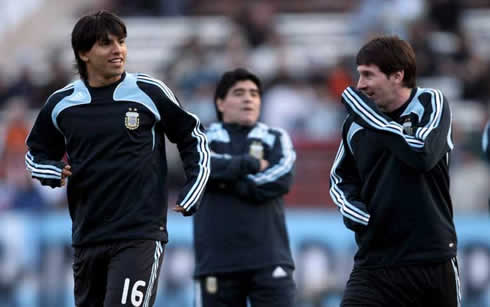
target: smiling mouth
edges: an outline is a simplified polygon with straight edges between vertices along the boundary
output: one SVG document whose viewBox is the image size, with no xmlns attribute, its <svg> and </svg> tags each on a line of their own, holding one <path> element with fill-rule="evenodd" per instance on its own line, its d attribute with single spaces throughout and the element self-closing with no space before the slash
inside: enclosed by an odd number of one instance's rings
<svg viewBox="0 0 490 307">
<path fill-rule="evenodd" d="M 115 64 L 121 64 L 123 63 L 123 59 L 121 58 L 116 58 L 118 59 L 113 59 L 109 60 L 110 63 Z"/>
</svg>

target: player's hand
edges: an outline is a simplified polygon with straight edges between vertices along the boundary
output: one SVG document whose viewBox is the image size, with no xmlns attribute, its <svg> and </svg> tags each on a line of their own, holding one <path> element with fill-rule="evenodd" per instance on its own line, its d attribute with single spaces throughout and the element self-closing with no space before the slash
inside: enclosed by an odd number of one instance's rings
<svg viewBox="0 0 490 307">
<path fill-rule="evenodd" d="M 186 212 L 184 208 L 178 205 L 176 205 L 172 210 L 176 212 L 178 212 L 184 214 Z"/>
<path fill-rule="evenodd" d="M 69 165 L 67 165 L 63 168 L 62 173 L 61 186 L 64 186 L 66 183 L 66 178 L 72 175 L 71 168 L 71 166 Z"/>
<path fill-rule="evenodd" d="M 266 169 L 269 165 L 269 162 L 267 160 L 261 159 L 260 160 L 260 171 L 262 171 Z"/>
</svg>

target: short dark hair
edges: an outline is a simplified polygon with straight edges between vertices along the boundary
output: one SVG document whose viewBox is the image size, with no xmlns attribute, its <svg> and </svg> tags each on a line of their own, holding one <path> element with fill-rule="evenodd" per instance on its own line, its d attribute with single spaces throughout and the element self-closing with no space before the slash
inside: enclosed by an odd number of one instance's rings
<svg viewBox="0 0 490 307">
<path fill-rule="evenodd" d="M 224 99 L 227 95 L 229 91 L 237 82 L 249 80 L 256 84 L 260 97 L 262 94 L 262 87 L 260 79 L 254 74 L 243 68 L 238 68 L 233 70 L 225 72 L 222 76 L 217 85 L 215 90 L 214 101 L 217 117 L 219 121 L 222 121 L 222 114 L 219 110 L 217 106 L 217 99 Z"/>
<path fill-rule="evenodd" d="M 401 39 L 397 36 L 380 36 L 371 40 L 362 47 L 358 53 L 356 59 L 356 65 L 369 65 L 373 64 L 379 67 L 381 72 L 388 76 L 398 71 L 404 71 L 403 85 L 409 88 L 415 87 L 416 81 L 416 65 L 415 54 L 409 43 Z"/>
<path fill-rule="evenodd" d="M 116 14 L 102 10 L 96 13 L 84 16 L 80 18 L 73 28 L 71 40 L 72 44 L 72 48 L 74 52 L 76 61 L 76 67 L 81 77 L 86 80 L 88 76 L 85 62 L 79 57 L 79 52 L 88 52 L 98 40 L 107 39 L 108 35 L 111 34 L 121 39 L 127 37 L 127 31 L 124 22 Z"/>
</svg>

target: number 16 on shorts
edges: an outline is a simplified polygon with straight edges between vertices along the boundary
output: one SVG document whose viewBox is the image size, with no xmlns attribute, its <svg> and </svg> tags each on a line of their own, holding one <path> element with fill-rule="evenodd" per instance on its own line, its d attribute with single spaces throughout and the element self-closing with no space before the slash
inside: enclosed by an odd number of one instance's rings
<svg viewBox="0 0 490 307">
<path fill-rule="evenodd" d="M 142 280 L 135 281 L 131 288 L 131 292 L 129 292 L 131 284 L 130 278 L 126 278 L 124 282 L 123 292 L 122 295 L 121 300 L 121 304 L 124 305 L 126 304 L 128 300 L 128 296 L 130 296 L 130 301 L 132 305 L 133 306 L 137 307 L 141 305 L 143 301 L 144 295 L 144 294 L 140 289 L 140 288 L 144 288 L 146 286 L 146 282 Z"/>
</svg>

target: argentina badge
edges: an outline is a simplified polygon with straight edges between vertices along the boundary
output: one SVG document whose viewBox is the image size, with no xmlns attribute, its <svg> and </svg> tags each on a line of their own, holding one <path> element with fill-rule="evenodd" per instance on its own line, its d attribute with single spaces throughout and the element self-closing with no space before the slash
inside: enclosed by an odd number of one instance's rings
<svg viewBox="0 0 490 307">
<path fill-rule="evenodd" d="M 250 146 L 250 149 L 249 154 L 254 157 L 258 159 L 263 159 L 264 157 L 264 148 L 262 143 L 258 141 L 253 141 Z"/>
<path fill-rule="evenodd" d="M 125 121 L 125 125 L 127 129 L 133 130 L 137 129 L 139 126 L 139 113 L 138 113 L 136 108 L 129 108 L 128 112 L 126 112 Z"/>
<path fill-rule="evenodd" d="M 207 276 L 205 280 L 206 291 L 210 294 L 214 294 L 217 293 L 218 289 L 218 282 L 217 277 L 213 276 Z"/>
</svg>

